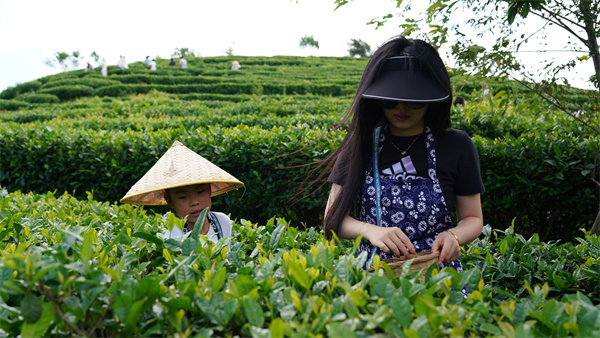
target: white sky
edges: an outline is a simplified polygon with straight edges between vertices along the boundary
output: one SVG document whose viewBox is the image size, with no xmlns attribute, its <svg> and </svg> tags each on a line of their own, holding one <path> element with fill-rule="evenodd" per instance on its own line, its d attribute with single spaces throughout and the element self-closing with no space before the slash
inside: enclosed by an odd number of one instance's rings
<svg viewBox="0 0 600 338">
<path fill-rule="evenodd" d="M 366 42 L 374 49 L 389 38 L 401 32 L 396 20 L 375 31 L 374 25 L 365 25 L 373 18 L 395 12 L 395 0 L 356 0 L 351 4 L 335 11 L 334 0 L 102 0 L 0 0 L 0 91 L 16 84 L 33 80 L 59 71 L 44 64 L 55 52 L 79 50 L 88 60 L 92 61 L 90 54 L 94 51 L 112 65 L 116 64 L 120 55 L 125 55 L 128 62 L 142 61 L 146 56 L 168 58 L 176 48 L 188 47 L 200 56 L 212 56 L 225 55 L 228 49 L 232 48 L 234 55 L 261 56 L 283 55 L 346 56 L 350 38 L 360 39 Z M 319 50 L 299 48 L 300 38 L 311 34 L 319 43 Z M 573 73 L 573 81 L 579 87 L 587 87 L 575 79 L 579 74 Z M 591 70 L 589 64 L 584 70 L 588 75 Z M 419 0 L 425 6 L 427 1 Z"/>
</svg>

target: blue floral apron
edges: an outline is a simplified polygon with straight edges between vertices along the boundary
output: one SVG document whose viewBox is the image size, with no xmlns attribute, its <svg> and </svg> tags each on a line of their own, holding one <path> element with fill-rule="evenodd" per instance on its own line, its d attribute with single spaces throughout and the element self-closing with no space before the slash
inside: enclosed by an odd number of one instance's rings
<svg viewBox="0 0 600 338">
<path fill-rule="evenodd" d="M 380 177 L 378 163 L 379 153 L 383 147 L 385 136 L 379 127 L 373 132 L 373 155 L 366 168 L 360 203 L 359 220 L 363 222 L 385 227 L 398 227 L 406 234 L 413 244 L 417 252 L 430 250 L 437 235 L 453 226 L 454 222 L 453 216 L 448 209 L 436 173 L 436 161 L 434 139 L 429 127 L 425 127 L 428 168 L 428 177 L 408 176 L 404 177 Z M 359 247 L 359 253 L 366 251 L 369 258 L 367 266 L 370 266 L 375 254 L 379 254 L 382 260 L 395 257 L 393 253 L 388 254 L 371 245 L 370 241 L 362 240 Z M 443 263 L 443 267 L 450 266 L 460 272 L 463 269 L 459 259 Z"/>
</svg>

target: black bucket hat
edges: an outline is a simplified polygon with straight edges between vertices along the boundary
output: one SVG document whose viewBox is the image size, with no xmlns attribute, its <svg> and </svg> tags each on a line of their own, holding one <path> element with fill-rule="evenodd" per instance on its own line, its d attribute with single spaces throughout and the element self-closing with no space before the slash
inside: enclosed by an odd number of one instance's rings
<svg viewBox="0 0 600 338">
<path fill-rule="evenodd" d="M 395 56 L 386 60 L 380 73 L 376 80 L 368 87 L 362 95 L 365 98 L 383 100 L 415 102 L 425 102 L 429 103 L 447 101 L 450 97 L 450 93 L 432 78 L 429 71 L 421 62 L 418 58 L 411 56 Z"/>
</svg>

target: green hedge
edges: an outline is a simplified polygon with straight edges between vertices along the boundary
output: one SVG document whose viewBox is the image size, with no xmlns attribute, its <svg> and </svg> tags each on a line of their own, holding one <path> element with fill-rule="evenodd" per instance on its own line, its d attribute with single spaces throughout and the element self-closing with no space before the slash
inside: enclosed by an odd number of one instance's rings
<svg viewBox="0 0 600 338">
<path fill-rule="evenodd" d="M 328 96 L 335 96 L 348 95 L 356 89 L 348 86 L 330 85 L 318 85 L 300 84 L 296 85 L 288 84 L 275 85 L 267 83 L 217 83 L 215 84 L 170 85 L 154 84 L 130 84 L 112 85 L 98 88 L 94 94 L 98 96 L 111 96 L 115 97 L 133 94 L 147 93 L 153 90 L 176 94 L 192 94 L 196 95 L 200 93 L 204 94 L 209 93 L 215 94 L 238 95 L 273 95 L 284 94 L 282 95 L 310 94 Z"/>
<path fill-rule="evenodd" d="M 21 94 L 16 97 L 15 100 L 18 100 L 30 103 L 58 103 L 61 101 L 60 100 L 56 95 L 44 93 L 33 93 L 29 93 Z"/>
<path fill-rule="evenodd" d="M 0 93 L 0 99 L 4 99 L 8 100 L 14 98 L 20 94 L 34 92 L 40 89 L 42 85 L 41 81 L 34 80 L 26 83 L 18 84 L 14 87 L 10 87 L 6 89 Z"/>
<path fill-rule="evenodd" d="M 26 102 L 15 100 L 10 100 L 0 99 L 0 111 L 5 110 L 3 111 L 18 110 L 30 106 L 30 104 Z"/>
<path fill-rule="evenodd" d="M 308 123 L 315 123 L 320 126 L 326 123 L 336 124 L 335 120 L 340 118 L 349 104 L 349 100 L 344 98 L 309 95 L 281 96 L 272 96 L 209 94 L 168 94 L 152 90 L 146 95 L 127 97 L 91 97 L 17 112 L 0 115 L 0 121 L 31 122 L 37 117 L 46 122 L 51 117 L 62 117 L 49 124 L 54 128 L 61 128 L 75 125 L 79 123 L 86 124 L 86 119 L 92 118 L 100 129 L 104 125 L 118 125 L 109 119 L 97 120 L 98 116 L 109 118 L 129 116 L 133 123 L 153 129 L 169 123 L 171 117 L 193 116 L 189 123 L 202 126 L 204 117 L 211 119 L 203 125 L 219 124 L 219 116 L 225 121 L 230 121 L 234 115 L 243 123 L 242 119 L 255 120 L 261 117 L 269 117 L 263 124 L 269 127 L 272 116 L 286 116 L 295 115 L 299 122 L 304 116 Z M 319 121 L 320 118 L 327 122 Z M 247 115 L 242 117 L 237 115 Z M 149 120 L 144 118 L 154 118 Z"/>
<path fill-rule="evenodd" d="M 81 97 L 91 96 L 94 94 L 94 90 L 91 86 L 77 85 L 65 85 L 61 86 L 44 89 L 42 89 L 38 92 L 52 94 L 58 97 L 62 101 L 68 100 L 72 100 Z"/>
<path fill-rule="evenodd" d="M 46 89 L 51 88 L 64 86 L 81 85 L 87 86 L 91 87 L 95 89 L 100 87 L 118 84 L 122 81 L 113 80 L 102 77 L 97 77 L 87 76 L 83 78 L 59 80 L 46 82 L 42 87 L 42 89 Z"/>
<path fill-rule="evenodd" d="M 310 163 L 321 158 L 334 149 L 341 141 L 343 132 L 339 131 L 318 140 L 326 131 L 302 124 L 297 126 L 267 128 L 259 126 L 252 127 L 241 125 L 231 128 L 215 127 L 190 129 L 185 126 L 165 130 L 115 131 L 55 128 L 33 125 L 19 128 L 11 125 L 0 134 L 0 140 L 4 145 L 0 161 L 2 185 L 11 191 L 18 190 L 39 192 L 52 191 L 69 191 L 80 197 L 93 190 L 98 199 L 112 201 L 118 200 L 156 161 L 176 139 L 180 141 L 246 183 L 245 193 L 239 191 L 215 199 L 216 205 L 238 217 L 260 222 L 277 215 L 310 225 L 319 224 L 327 195 L 326 189 L 292 206 L 285 203 L 294 192 L 300 180 L 307 174 L 309 167 L 283 168 Z M 594 161 L 597 152 L 598 138 L 567 138 L 557 133 L 539 133 L 498 140 L 474 137 L 479 152 L 486 193 L 482 196 L 485 222 L 495 226 L 510 223 L 515 217 L 517 230 L 524 234 L 540 233 L 543 239 L 572 238 L 580 227 L 590 227 L 597 212 L 598 187 L 589 177 L 599 167 Z M 305 147 L 303 151 L 287 156 L 283 156 Z"/>
<path fill-rule="evenodd" d="M 216 127 L 191 131 L 185 126 L 166 130 L 135 132 L 131 131 L 113 132 L 73 129 L 31 128 L 12 128 L 0 137 L 1 142 L 8 141 L 2 149 L 0 179 L 1 185 L 9 190 L 38 191 L 68 191 L 84 197 L 86 191 L 92 191 L 101 200 L 119 200 L 138 179 L 156 162 L 176 139 L 235 176 L 246 184 L 246 188 L 215 199 L 216 210 L 220 209 L 231 211 L 236 217 L 254 220 L 263 220 L 279 215 L 312 224 L 319 223 L 322 204 L 327 192 L 323 191 L 318 198 L 304 200 L 293 207 L 288 207 L 285 202 L 295 190 L 300 180 L 309 168 L 287 169 L 283 167 L 309 163 L 329 152 L 334 145 L 324 138 L 311 145 L 308 152 L 277 158 L 273 156 L 288 154 L 306 144 L 311 143 L 325 131 L 305 125 L 267 128 L 240 126 L 233 128 Z"/>
</svg>

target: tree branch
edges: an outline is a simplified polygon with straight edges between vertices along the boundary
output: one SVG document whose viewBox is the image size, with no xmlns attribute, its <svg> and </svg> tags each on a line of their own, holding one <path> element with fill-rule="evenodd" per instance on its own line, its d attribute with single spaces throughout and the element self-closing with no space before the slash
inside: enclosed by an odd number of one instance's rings
<svg viewBox="0 0 600 338">
<path fill-rule="evenodd" d="M 109 309 L 111 309 L 113 299 L 111 296 L 111 298 L 105 309 L 103 313 L 94 326 L 90 332 L 89 335 L 93 337 L 95 331 L 99 325 L 104 319 L 108 313 Z"/>
<path fill-rule="evenodd" d="M 565 15 L 561 15 L 559 11 L 552 11 L 545 6 L 542 6 L 542 10 L 546 11 L 549 15 L 555 18 L 560 21 L 561 19 L 581 28 L 585 30 L 585 27 L 583 26 L 578 22 L 571 19 Z M 577 18 L 579 17 L 579 13 L 572 11 L 568 8 L 564 6 L 563 6 L 562 10 L 570 13 L 576 17 Z M 535 10 L 533 13 L 535 14 Z"/>
<path fill-rule="evenodd" d="M 55 307 L 55 311 L 58 316 L 69 328 L 71 332 L 77 336 L 84 337 L 89 336 L 88 333 L 82 330 L 75 326 L 67 319 L 62 310 L 61 305 L 59 300 L 54 296 L 49 288 L 45 286 L 43 279 L 40 279 L 39 283 L 40 289 L 40 293 L 44 295 L 50 302 L 54 303 Z"/>
<path fill-rule="evenodd" d="M 543 16 L 543 15 L 534 12 L 533 14 L 543 19 L 555 24 L 569 32 L 570 34 L 574 36 L 578 39 L 588 47 L 589 47 L 589 42 L 588 40 L 581 37 L 568 26 L 564 23 L 558 19 L 554 20 L 552 18 Z"/>
<path fill-rule="evenodd" d="M 574 21 L 568 17 L 560 15 L 557 13 L 550 10 L 546 7 L 542 5 L 542 9 L 548 13 L 551 17 L 547 17 L 541 14 L 534 11 L 533 14 L 543 19 L 551 22 L 566 30 L 581 41 L 587 46 L 589 46 L 589 40 L 585 39 L 572 30 L 571 27 L 566 24 L 563 20 L 568 22 L 576 26 L 585 31 L 586 27 L 578 22 Z M 573 13 L 576 17 L 577 17 L 577 13 Z"/>
<path fill-rule="evenodd" d="M 583 120 L 574 114 L 569 111 L 557 102 L 560 101 L 551 95 L 553 94 L 547 93 L 548 92 L 543 93 L 531 87 L 525 83 L 518 79 L 505 72 L 508 75 L 516 81 L 530 90 L 534 92 L 551 104 L 575 119 L 584 125 L 588 127 L 594 131 L 600 136 L 600 129 L 593 126 Z M 546 97 L 549 96 L 550 98 Z"/>
</svg>

